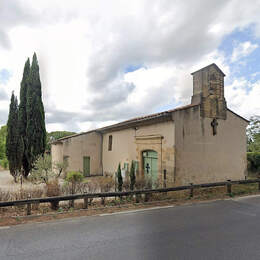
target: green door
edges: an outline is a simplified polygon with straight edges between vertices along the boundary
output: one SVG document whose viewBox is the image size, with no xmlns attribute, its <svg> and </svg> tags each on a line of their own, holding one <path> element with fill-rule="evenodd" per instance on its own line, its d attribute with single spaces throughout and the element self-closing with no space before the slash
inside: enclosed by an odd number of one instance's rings
<svg viewBox="0 0 260 260">
<path fill-rule="evenodd" d="M 86 156 L 84 157 L 83 158 L 83 174 L 85 177 L 90 176 L 90 157 Z"/>
<path fill-rule="evenodd" d="M 143 153 L 143 163 L 144 174 L 146 177 L 151 179 L 153 185 L 157 180 L 158 174 L 158 165 L 157 167 L 158 157 L 157 152 L 153 151 L 146 151 L 144 152 Z"/>
</svg>

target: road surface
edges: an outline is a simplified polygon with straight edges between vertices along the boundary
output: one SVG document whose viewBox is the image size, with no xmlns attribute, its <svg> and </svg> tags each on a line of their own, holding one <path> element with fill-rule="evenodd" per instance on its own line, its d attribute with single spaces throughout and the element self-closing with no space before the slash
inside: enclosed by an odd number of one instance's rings
<svg viewBox="0 0 260 260">
<path fill-rule="evenodd" d="M 18 259 L 27 260 L 33 259 L 42 260 L 54 259 L 58 260 L 95 259 L 99 260 L 106 259 L 121 259 L 125 260 L 132 259 L 210 259 L 260 259 L 260 196 L 228 200 L 223 200 L 192 205 L 180 206 L 108 215 L 103 215 L 62 220 L 53 222 L 29 224 L 0 229 L 0 260 Z"/>
</svg>

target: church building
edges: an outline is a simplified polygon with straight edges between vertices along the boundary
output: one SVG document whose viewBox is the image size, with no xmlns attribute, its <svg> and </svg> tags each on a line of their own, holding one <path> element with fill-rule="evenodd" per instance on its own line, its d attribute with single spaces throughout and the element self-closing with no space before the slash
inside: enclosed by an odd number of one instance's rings
<svg viewBox="0 0 260 260">
<path fill-rule="evenodd" d="M 224 79 L 225 75 L 216 64 L 212 64 L 191 74 L 193 78 L 193 95 L 191 99 L 191 104 L 170 110 L 135 118 L 105 127 L 82 133 L 58 139 L 51 144 L 52 162 L 68 161 L 68 171 L 82 171 L 85 176 L 109 174 L 115 173 L 120 162 L 124 172 L 129 171 L 132 160 L 137 173 L 149 177 L 154 181 L 161 180 L 166 170 L 166 177 L 177 185 L 183 185 L 191 183 L 202 183 L 244 179 L 246 171 L 246 128 L 249 121 L 230 110 L 227 106 L 224 94 Z"/>
</svg>

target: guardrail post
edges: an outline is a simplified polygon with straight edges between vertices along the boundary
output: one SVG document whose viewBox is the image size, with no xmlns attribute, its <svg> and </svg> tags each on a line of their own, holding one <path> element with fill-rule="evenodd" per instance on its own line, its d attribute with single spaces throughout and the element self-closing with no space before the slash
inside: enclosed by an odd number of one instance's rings
<svg viewBox="0 0 260 260">
<path fill-rule="evenodd" d="M 147 193 L 143 194 L 145 195 L 144 200 L 146 202 L 150 201 L 149 200 L 150 195 L 149 197 L 150 194 Z"/>
<path fill-rule="evenodd" d="M 194 197 L 193 196 L 194 186 L 193 188 L 193 183 L 190 183 L 191 187 L 190 188 L 190 198 Z"/>
<path fill-rule="evenodd" d="M 88 209 L 88 197 L 84 197 L 84 209 Z"/>
<path fill-rule="evenodd" d="M 135 194 L 135 202 L 138 203 L 140 202 L 139 197 L 140 199 L 139 194 Z"/>
<path fill-rule="evenodd" d="M 231 185 L 231 180 L 227 180 L 227 193 L 230 197 L 232 192 Z"/>
<path fill-rule="evenodd" d="M 27 203 L 27 215 L 31 215 L 31 203 Z M 28 196 L 27 199 L 30 199 L 31 196 Z"/>
<path fill-rule="evenodd" d="M 74 200 L 70 200 L 69 203 L 69 208 L 74 208 Z"/>
</svg>

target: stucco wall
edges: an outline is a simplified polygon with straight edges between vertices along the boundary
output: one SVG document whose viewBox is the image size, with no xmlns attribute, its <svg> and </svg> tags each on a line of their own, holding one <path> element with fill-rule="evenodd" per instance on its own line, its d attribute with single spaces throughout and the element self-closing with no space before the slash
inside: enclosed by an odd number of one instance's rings
<svg viewBox="0 0 260 260">
<path fill-rule="evenodd" d="M 200 106 L 196 106 L 188 109 L 174 112 L 173 117 L 176 123 L 175 131 L 176 143 L 176 161 L 175 178 L 178 184 L 186 184 L 191 182 L 196 183 L 202 183 L 218 181 L 224 181 L 228 179 L 234 180 L 243 179 L 245 175 L 246 167 L 246 134 L 245 134 L 247 122 L 235 115 L 231 112 L 227 111 L 227 120 L 218 119 L 217 135 L 212 135 L 211 118 L 204 118 L 200 117 Z"/>
<path fill-rule="evenodd" d="M 60 141 L 59 143 L 52 144 L 51 147 L 52 162 L 53 166 L 55 162 L 58 163 L 63 161 L 63 145 Z"/>
<path fill-rule="evenodd" d="M 102 143 L 102 139 L 101 135 L 95 132 L 85 134 L 62 140 L 62 145 L 58 145 L 52 144 L 52 161 L 58 160 L 63 161 L 64 156 L 68 156 L 68 161 L 69 165 L 67 171 L 72 171 L 72 170 L 76 171 L 78 170 L 83 171 L 83 156 L 90 156 L 90 174 L 101 174 L 102 172 L 101 154 L 102 150 L 101 147 Z"/>
<path fill-rule="evenodd" d="M 139 162 L 139 169 L 142 169 L 141 153 L 145 150 L 154 150 L 158 152 L 158 171 L 160 175 L 162 169 L 167 168 L 168 172 L 173 174 L 174 164 L 174 125 L 173 121 L 155 123 L 151 125 L 141 126 L 137 127 L 137 129 L 131 128 L 123 130 L 117 131 L 108 132 L 103 135 L 103 166 L 104 172 L 112 174 L 116 171 L 119 161 L 123 167 L 124 163 L 129 163 L 130 168 L 131 161 L 134 160 Z M 112 151 L 108 151 L 108 145 L 109 135 L 113 135 Z"/>
</svg>

